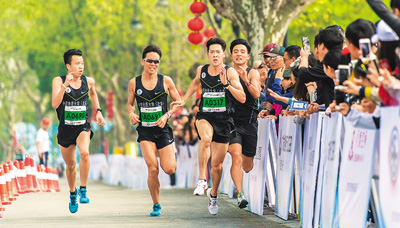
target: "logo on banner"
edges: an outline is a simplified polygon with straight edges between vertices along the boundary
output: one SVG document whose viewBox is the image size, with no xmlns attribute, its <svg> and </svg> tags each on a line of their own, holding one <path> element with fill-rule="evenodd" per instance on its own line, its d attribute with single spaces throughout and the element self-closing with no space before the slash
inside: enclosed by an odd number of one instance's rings
<svg viewBox="0 0 400 228">
<path fill-rule="evenodd" d="M 328 143 L 328 159 L 329 161 L 333 161 L 334 160 L 335 146 L 335 141 L 332 141 Z"/>
<path fill-rule="evenodd" d="M 290 153 L 291 151 L 292 140 L 292 136 L 282 136 L 282 138 L 283 144 L 282 142 L 283 151 L 288 152 Z"/>
<path fill-rule="evenodd" d="M 356 153 L 353 152 L 356 151 L 362 151 L 361 149 L 365 148 L 367 141 L 367 131 L 363 130 L 353 130 L 353 134 L 352 139 L 350 150 L 348 154 L 348 159 L 349 161 L 358 162 L 362 162 L 364 159 L 364 155 Z"/>
<path fill-rule="evenodd" d="M 388 155 L 389 161 L 390 175 L 393 186 L 394 184 L 395 186 L 398 178 L 399 160 L 399 143 L 400 145 L 399 137 L 399 133 L 396 127 L 392 130 L 390 138 L 389 151 L 389 157 Z"/>
<path fill-rule="evenodd" d="M 257 160 L 261 160 L 261 155 L 262 147 L 257 147 L 256 155 L 255 159 Z"/>
</svg>

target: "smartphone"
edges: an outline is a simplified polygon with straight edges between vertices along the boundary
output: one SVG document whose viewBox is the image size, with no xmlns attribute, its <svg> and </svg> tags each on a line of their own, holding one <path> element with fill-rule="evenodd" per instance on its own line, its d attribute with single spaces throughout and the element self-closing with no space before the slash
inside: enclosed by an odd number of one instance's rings
<svg viewBox="0 0 400 228">
<path fill-rule="evenodd" d="M 302 37 L 302 39 L 303 49 L 306 50 L 310 51 L 310 44 L 309 37 Z"/>
<path fill-rule="evenodd" d="M 362 53 L 362 61 L 365 62 L 371 59 L 370 57 L 371 51 L 371 43 L 369 38 L 363 38 L 359 40 L 359 47 Z"/>
<path fill-rule="evenodd" d="M 338 85 L 343 85 L 343 82 L 347 80 L 350 76 L 351 72 L 350 66 L 348 65 L 339 65 L 338 68 Z"/>
</svg>

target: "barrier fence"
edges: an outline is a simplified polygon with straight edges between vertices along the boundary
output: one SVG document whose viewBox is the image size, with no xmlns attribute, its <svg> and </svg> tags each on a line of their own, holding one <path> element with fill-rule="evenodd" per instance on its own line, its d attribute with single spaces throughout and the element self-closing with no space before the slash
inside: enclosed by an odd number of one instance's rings
<svg viewBox="0 0 400 228">
<path fill-rule="evenodd" d="M 370 114 L 355 115 L 344 117 L 339 113 L 332 113 L 329 118 L 323 112 L 312 114 L 302 127 L 293 123 L 293 116 L 280 116 L 279 130 L 277 136 L 274 119 L 258 119 L 259 124 L 257 149 L 253 169 L 243 177 L 243 191 L 249 202 L 248 210 L 262 216 L 264 206 L 274 207 L 276 215 L 287 221 L 289 213 L 299 214 L 301 227 L 365 227 L 369 207 L 374 215 L 375 223 L 381 227 L 400 227 L 400 187 L 398 183 L 400 160 L 400 107 L 380 108 L 380 129 L 376 130 Z M 134 158 L 121 155 L 110 155 L 107 160 L 103 154 L 91 155 L 91 168 L 89 177 L 93 179 L 102 179 L 106 184 L 121 185 L 138 189 L 146 189 L 147 171 L 143 158 Z M 183 188 L 194 188 L 198 177 L 198 145 L 180 145 L 177 158 L 176 187 Z M 233 197 L 234 185 L 230 175 L 231 157 L 228 152 L 223 164 L 223 172 L 219 191 Z M 162 189 L 170 187 L 170 177 L 160 169 L 160 181 Z"/>
<path fill-rule="evenodd" d="M 12 202 L 17 200 L 17 198 L 20 194 L 40 192 L 60 192 L 58 171 L 54 168 L 50 167 L 46 167 L 43 165 L 35 165 L 33 156 L 26 153 L 24 161 L 15 160 L 14 162 L 8 161 L 4 164 L 0 165 L 0 218 L 3 217 L 2 211 L 6 211 L 4 205 L 12 205 Z"/>
</svg>

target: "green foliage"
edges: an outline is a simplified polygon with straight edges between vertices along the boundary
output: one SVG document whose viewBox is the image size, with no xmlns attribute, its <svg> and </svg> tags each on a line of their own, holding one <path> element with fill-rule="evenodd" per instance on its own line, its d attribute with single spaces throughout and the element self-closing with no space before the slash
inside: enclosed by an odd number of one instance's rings
<svg viewBox="0 0 400 228">
<path fill-rule="evenodd" d="M 345 30 L 347 26 L 353 21 L 359 18 L 361 18 L 376 22 L 379 18 L 370 7 L 365 0 L 332 1 L 324 0 L 317 0 L 311 4 L 299 15 L 297 19 L 293 20 L 289 27 L 288 34 L 289 45 L 297 45 L 302 46 L 301 37 L 305 36 L 310 38 L 310 43 L 313 44 L 315 35 L 322 29 L 330 25 L 340 25 Z M 384 0 L 384 1 L 390 8 L 390 0 Z"/>
</svg>

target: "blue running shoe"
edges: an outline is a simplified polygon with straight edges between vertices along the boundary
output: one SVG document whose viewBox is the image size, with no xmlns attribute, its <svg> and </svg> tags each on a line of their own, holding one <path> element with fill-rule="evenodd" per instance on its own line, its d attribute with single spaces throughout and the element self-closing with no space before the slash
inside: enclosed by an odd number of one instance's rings
<svg viewBox="0 0 400 228">
<path fill-rule="evenodd" d="M 86 188 L 81 188 L 83 189 L 79 189 L 78 194 L 79 194 L 79 198 L 80 198 L 79 202 L 85 204 L 85 203 L 89 203 L 89 198 L 87 196 L 87 192 Z"/>
<path fill-rule="evenodd" d="M 74 194 L 70 194 L 70 196 L 69 209 L 71 213 L 76 213 L 78 210 L 78 205 L 79 207 L 77 200 L 77 194 L 73 195 Z"/>
<path fill-rule="evenodd" d="M 160 216 L 161 206 L 158 204 L 154 204 L 153 207 L 153 211 L 149 214 L 152 216 Z"/>
</svg>

